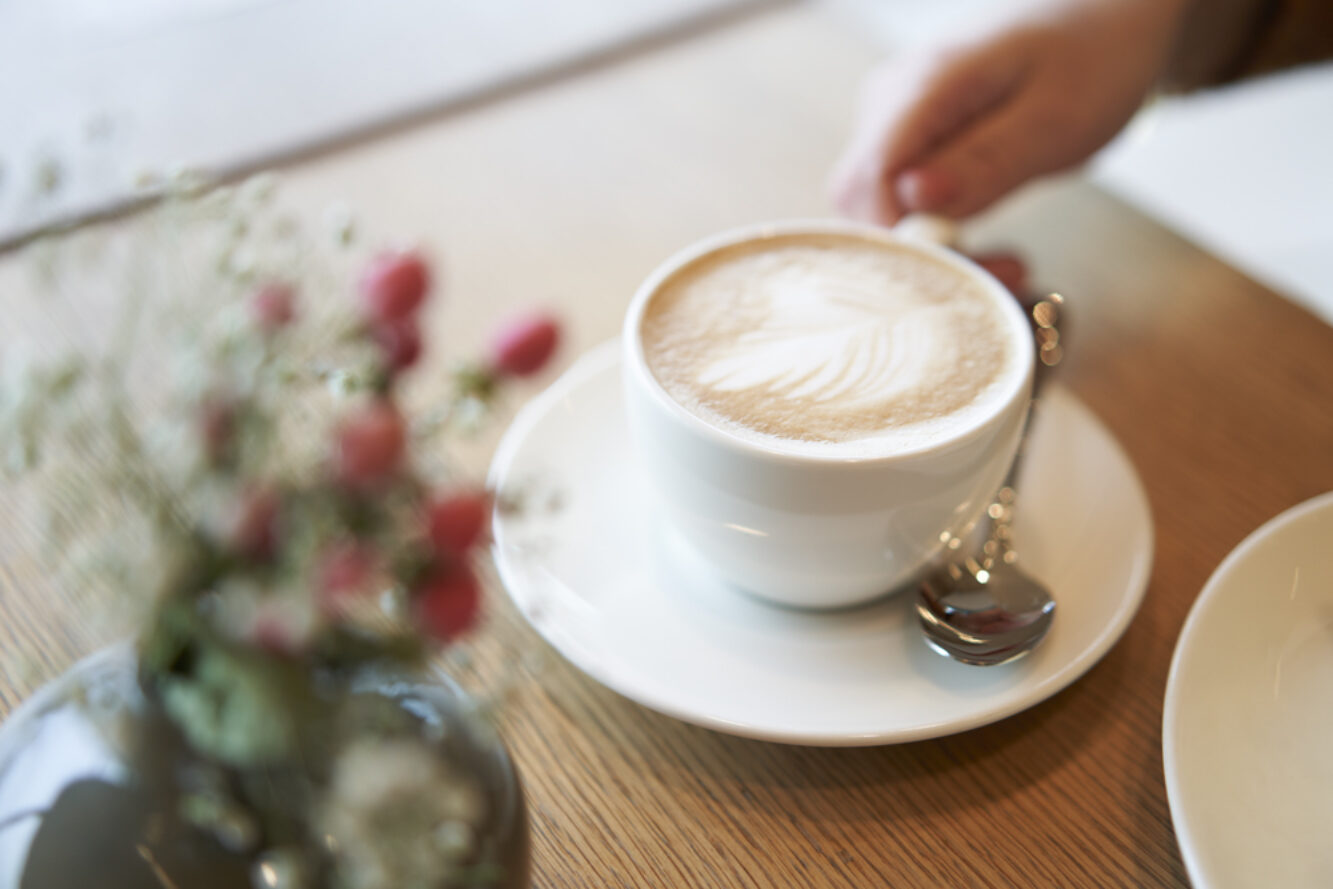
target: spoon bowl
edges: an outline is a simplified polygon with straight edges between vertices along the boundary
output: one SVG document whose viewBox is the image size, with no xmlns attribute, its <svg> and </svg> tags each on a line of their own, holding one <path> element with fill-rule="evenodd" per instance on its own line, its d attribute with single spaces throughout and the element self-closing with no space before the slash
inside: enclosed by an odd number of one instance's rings
<svg viewBox="0 0 1333 889">
<path fill-rule="evenodd" d="M 927 578 L 921 586 L 917 612 L 926 631 L 926 641 L 935 651 L 971 665 L 988 666 L 1010 662 L 1029 652 L 1044 638 L 1054 618 L 1056 603 L 1045 587 L 1013 566 L 1002 563 L 990 569 L 967 570 L 957 565 L 951 565 Z"/>
</svg>

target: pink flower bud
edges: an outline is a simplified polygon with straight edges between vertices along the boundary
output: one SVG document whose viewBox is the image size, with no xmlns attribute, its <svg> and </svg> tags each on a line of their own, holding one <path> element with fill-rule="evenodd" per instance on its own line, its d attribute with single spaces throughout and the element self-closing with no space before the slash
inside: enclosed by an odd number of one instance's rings
<svg viewBox="0 0 1333 889">
<path fill-rule="evenodd" d="M 392 402 L 382 399 L 370 404 L 346 419 L 336 431 L 335 474 L 341 481 L 356 487 L 373 485 L 386 479 L 396 471 L 402 460 L 406 442 L 406 431 L 403 419 Z"/>
<path fill-rule="evenodd" d="M 372 330 L 372 335 L 381 352 L 386 368 L 390 374 L 395 374 L 414 365 L 419 358 L 422 350 L 422 341 L 420 331 L 415 319 L 407 318 L 376 324 Z"/>
<path fill-rule="evenodd" d="M 255 647 L 270 654 L 286 657 L 298 654 L 301 649 L 301 642 L 284 621 L 275 615 L 259 615 L 254 621 L 250 629 L 249 640 Z"/>
<path fill-rule="evenodd" d="M 287 658 L 301 655 L 308 649 L 315 627 L 310 615 L 288 603 L 270 600 L 257 603 L 248 618 L 248 624 L 241 636 L 242 640 L 262 651 L 275 656 Z"/>
<path fill-rule="evenodd" d="M 422 258 L 414 252 L 384 252 L 373 258 L 364 271 L 359 283 L 363 307 L 368 317 L 375 321 L 383 322 L 401 320 L 414 314 L 425 299 L 430 286 L 429 270 Z"/>
<path fill-rule="evenodd" d="M 489 493 L 484 491 L 457 493 L 428 504 L 426 517 L 428 537 L 433 547 L 443 554 L 464 555 L 474 547 L 484 534 L 490 513 L 491 502 Z"/>
<path fill-rule="evenodd" d="M 316 599 L 327 614 L 339 614 L 347 603 L 358 596 L 370 593 L 377 563 L 377 555 L 371 547 L 353 540 L 345 540 L 334 544 L 319 556 L 316 571 Z"/>
<path fill-rule="evenodd" d="M 271 561 L 276 555 L 279 547 L 279 518 L 281 503 L 277 491 L 266 485 L 255 485 L 243 492 L 229 535 L 229 542 L 232 549 L 241 556 L 257 562 Z"/>
<path fill-rule="evenodd" d="M 296 318 L 296 290 L 288 284 L 273 282 L 260 287 L 251 297 L 251 311 L 261 330 L 272 333 L 291 323 Z"/>
<path fill-rule="evenodd" d="M 526 376 L 538 372 L 549 360 L 558 345 L 560 332 L 558 323 L 550 316 L 538 315 L 511 323 L 501 330 L 493 342 L 491 354 L 491 366 L 499 376 Z"/>
<path fill-rule="evenodd" d="M 479 616 L 480 587 L 470 568 L 463 562 L 435 569 L 417 589 L 414 596 L 414 611 L 424 630 L 432 637 L 443 642 L 452 640 L 472 627 Z"/>
<path fill-rule="evenodd" d="M 199 406 L 198 429 L 204 457 L 209 464 L 217 465 L 226 461 L 230 454 L 235 440 L 237 421 L 237 404 L 232 398 L 217 394 L 211 394 L 204 397 Z"/>
</svg>

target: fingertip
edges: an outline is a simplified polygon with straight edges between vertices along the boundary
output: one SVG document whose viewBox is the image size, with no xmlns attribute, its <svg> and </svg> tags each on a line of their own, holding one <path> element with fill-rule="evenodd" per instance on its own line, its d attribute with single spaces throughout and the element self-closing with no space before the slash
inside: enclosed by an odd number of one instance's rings
<svg viewBox="0 0 1333 889">
<path fill-rule="evenodd" d="M 828 190 L 831 203 L 841 215 L 859 221 L 889 225 L 896 221 L 899 215 L 893 202 L 882 182 L 871 177 L 840 173 L 831 178 Z"/>
<path fill-rule="evenodd" d="M 892 185 L 897 205 L 907 212 L 946 212 L 950 204 L 956 200 L 959 192 L 957 179 L 946 171 L 936 168 L 916 168 L 900 173 Z"/>
<path fill-rule="evenodd" d="M 830 178 L 826 189 L 829 201 L 838 213 L 849 218 L 859 219 L 863 216 L 865 202 L 861 196 L 860 191 L 847 176 L 836 173 Z"/>
</svg>

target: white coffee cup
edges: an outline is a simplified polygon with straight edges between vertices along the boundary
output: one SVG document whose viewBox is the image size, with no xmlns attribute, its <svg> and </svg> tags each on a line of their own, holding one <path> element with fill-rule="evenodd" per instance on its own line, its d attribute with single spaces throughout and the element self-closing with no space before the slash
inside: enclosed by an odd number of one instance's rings
<svg viewBox="0 0 1333 889">
<path fill-rule="evenodd" d="M 1030 401 L 1033 341 L 1024 313 L 1002 285 L 982 269 L 950 249 L 913 235 L 843 221 L 797 220 L 732 230 L 687 248 L 666 261 L 641 285 L 628 310 L 623 332 L 625 399 L 637 457 L 676 533 L 723 577 L 744 591 L 787 605 L 806 608 L 843 607 L 872 600 L 912 581 L 952 536 L 961 535 L 979 519 L 1013 460 Z M 641 332 L 646 307 L 664 283 L 681 269 L 721 249 L 783 237 L 824 234 L 849 236 L 908 249 L 959 270 L 993 297 L 1004 326 L 1002 335 L 1017 353 L 1017 370 L 1006 375 L 982 416 L 938 439 L 883 453 L 857 454 L 785 451 L 740 435 L 689 410 L 671 396 L 649 368 Z"/>
</svg>

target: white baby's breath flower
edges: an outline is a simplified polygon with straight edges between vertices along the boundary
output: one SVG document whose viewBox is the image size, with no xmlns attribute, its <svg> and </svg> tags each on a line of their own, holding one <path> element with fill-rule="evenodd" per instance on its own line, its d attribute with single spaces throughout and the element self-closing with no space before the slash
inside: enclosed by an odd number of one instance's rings
<svg viewBox="0 0 1333 889">
<path fill-rule="evenodd" d="M 134 188 L 141 191 L 149 191 L 156 190 L 161 184 L 161 178 L 157 171 L 150 168 L 143 168 L 136 172 L 131 180 Z"/>
<path fill-rule="evenodd" d="M 448 818 L 472 823 L 480 820 L 484 813 L 484 802 L 473 785 L 461 783 L 439 787 L 437 800 L 440 810 L 444 812 Z"/>
<path fill-rule="evenodd" d="M 204 172 L 186 165 L 178 164 L 169 169 L 166 183 L 168 192 L 174 196 L 185 197 L 191 197 L 202 194 L 208 188 L 209 178 Z"/>
<path fill-rule="evenodd" d="M 300 221 L 295 216 L 288 214 L 283 214 L 276 217 L 270 225 L 272 235 L 281 242 L 295 237 L 302 231 Z"/>
<path fill-rule="evenodd" d="M 406 616 L 407 612 L 405 591 L 400 586 L 392 586 L 383 590 L 378 599 L 379 605 L 383 614 L 393 620 L 401 620 Z"/>
<path fill-rule="evenodd" d="M 326 207 L 323 213 L 323 225 L 334 245 L 342 247 L 350 245 L 355 240 L 355 218 L 349 206 L 341 202 L 335 202 Z"/>
<path fill-rule="evenodd" d="M 456 428 L 462 435 L 474 435 L 479 432 L 488 414 L 488 407 L 484 401 L 474 397 L 467 397 L 460 400 L 457 404 L 452 418 Z"/>
<path fill-rule="evenodd" d="M 273 173 L 262 172 L 247 179 L 239 186 L 237 196 L 241 203 L 250 206 L 257 207 L 266 204 L 272 199 L 277 187 L 277 178 Z"/>
<path fill-rule="evenodd" d="M 255 249 L 247 244 L 241 244 L 229 253 L 226 271 L 231 275 L 241 281 L 247 281 L 253 279 L 258 269 L 258 258 Z"/>
<path fill-rule="evenodd" d="M 37 160 L 33 170 L 33 186 L 37 194 L 48 197 L 58 191 L 64 180 L 64 170 L 59 160 L 52 155 L 44 155 Z"/>
<path fill-rule="evenodd" d="M 263 645 L 291 651 L 302 650 L 320 627 L 322 617 L 312 597 L 303 594 L 303 590 L 275 589 L 261 585 L 252 579 L 242 576 L 229 577 L 215 592 L 211 600 L 211 618 L 218 631 L 238 641 L 259 642 Z"/>
<path fill-rule="evenodd" d="M 245 216 L 240 214 L 236 214 L 231 216 L 228 220 L 226 230 L 226 237 L 233 245 L 243 239 L 249 233 L 250 225 L 249 219 Z"/>
<path fill-rule="evenodd" d="M 356 392 L 358 388 L 358 382 L 355 374 L 343 369 L 336 369 L 327 374 L 326 381 L 328 391 L 336 397 L 345 398 Z"/>
<path fill-rule="evenodd" d="M 462 859 L 471 854 L 475 849 L 475 832 L 467 823 L 451 820 L 444 822 L 437 827 L 434 833 L 433 839 L 436 846 L 444 855 L 452 859 Z"/>
<path fill-rule="evenodd" d="M 236 192 L 235 187 L 223 185 L 213 188 L 203 199 L 203 206 L 208 209 L 213 210 L 226 208 L 234 200 Z"/>
</svg>

